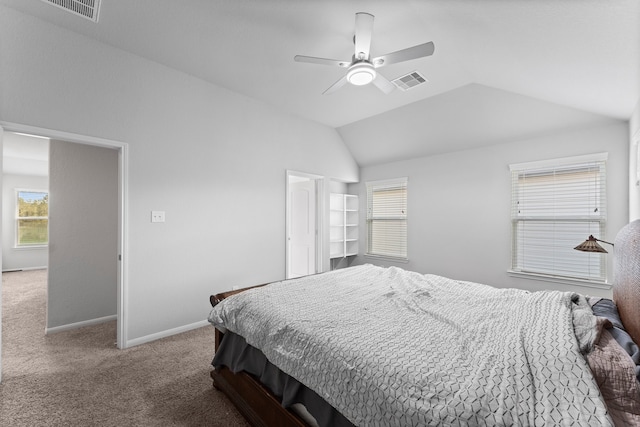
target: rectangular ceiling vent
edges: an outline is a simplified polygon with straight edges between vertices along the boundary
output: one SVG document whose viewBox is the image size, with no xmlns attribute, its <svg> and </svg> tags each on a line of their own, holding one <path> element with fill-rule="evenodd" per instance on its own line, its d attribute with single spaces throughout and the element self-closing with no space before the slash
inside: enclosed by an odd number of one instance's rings
<svg viewBox="0 0 640 427">
<path fill-rule="evenodd" d="M 101 0 L 42 0 L 43 2 L 51 4 L 57 7 L 95 22 L 98 22 L 98 13 Z"/>
<path fill-rule="evenodd" d="M 417 71 L 415 71 L 400 77 L 393 80 L 392 81 L 396 86 L 404 91 L 406 91 L 419 85 L 426 83 L 428 80 Z"/>
</svg>

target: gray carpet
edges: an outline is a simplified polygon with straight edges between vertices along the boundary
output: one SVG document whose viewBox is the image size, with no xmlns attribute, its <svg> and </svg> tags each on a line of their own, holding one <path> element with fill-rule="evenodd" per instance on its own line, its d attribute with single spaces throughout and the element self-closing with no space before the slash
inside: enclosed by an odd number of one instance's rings
<svg viewBox="0 0 640 427">
<path fill-rule="evenodd" d="M 45 336 L 46 288 L 46 270 L 3 273 L 2 296 L 2 353 L 3 374 L 0 386 L 0 426 L 249 426 L 222 393 L 214 389 L 209 374 L 209 365 L 213 351 L 214 332 L 212 327 L 205 327 L 128 349 L 119 351 L 116 346 L 116 321 Z"/>
</svg>

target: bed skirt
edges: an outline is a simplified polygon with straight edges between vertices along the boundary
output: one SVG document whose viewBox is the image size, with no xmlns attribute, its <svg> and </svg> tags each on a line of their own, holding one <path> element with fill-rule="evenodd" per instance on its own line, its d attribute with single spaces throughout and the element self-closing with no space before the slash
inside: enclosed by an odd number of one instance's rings
<svg viewBox="0 0 640 427">
<path fill-rule="evenodd" d="M 257 379 L 275 395 L 280 398 L 283 407 L 289 408 L 296 404 L 301 404 L 313 417 L 320 427 L 332 426 L 339 427 L 353 427 L 352 423 L 314 392 L 270 363 L 261 351 L 247 344 L 244 338 L 227 330 L 223 338 L 212 362 L 214 369 L 220 369 L 224 366 L 235 373 L 243 371 L 251 375 Z"/>
</svg>

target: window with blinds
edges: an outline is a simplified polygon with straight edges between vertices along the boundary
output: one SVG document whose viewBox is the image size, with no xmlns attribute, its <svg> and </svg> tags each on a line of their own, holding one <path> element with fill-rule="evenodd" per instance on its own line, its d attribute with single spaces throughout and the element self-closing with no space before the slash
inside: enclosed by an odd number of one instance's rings
<svg viewBox="0 0 640 427">
<path fill-rule="evenodd" d="M 572 249 L 591 235 L 604 240 L 606 227 L 606 153 L 590 156 L 583 156 L 552 161 L 511 165 L 512 181 L 512 271 L 539 274 L 557 277 L 606 282 L 606 259 L 599 253 L 586 253 Z"/>
<path fill-rule="evenodd" d="M 406 177 L 391 180 L 367 182 L 367 229 L 368 233 L 367 246 L 367 254 L 371 255 L 407 259 L 407 185 L 408 181 Z"/>
</svg>

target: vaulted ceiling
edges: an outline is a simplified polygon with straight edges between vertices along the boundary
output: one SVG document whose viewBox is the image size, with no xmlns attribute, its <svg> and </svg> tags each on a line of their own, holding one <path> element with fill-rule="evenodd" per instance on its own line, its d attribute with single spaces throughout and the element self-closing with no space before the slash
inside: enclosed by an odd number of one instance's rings
<svg viewBox="0 0 640 427">
<path fill-rule="evenodd" d="M 102 0 L 98 23 L 70 14 L 40 0 L 0 0 L 2 4 L 107 44 L 259 100 L 281 110 L 336 128 L 359 164 L 364 165 L 525 138 L 572 127 L 629 119 L 640 96 L 640 2 L 633 0 L 380 0 L 374 1 L 352 0 Z M 373 57 L 433 40 L 436 48 L 433 56 L 383 67 L 378 71 L 390 80 L 415 70 L 423 74 L 429 82 L 407 91 L 396 90 L 387 96 L 373 86 L 356 87 L 349 85 L 328 96 L 321 93 L 345 73 L 343 68 L 294 62 L 294 54 L 348 60 L 352 57 L 355 13 L 363 11 L 375 15 L 371 50 Z"/>
</svg>

